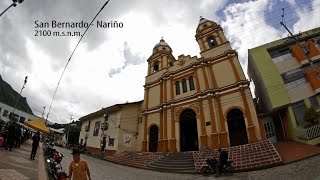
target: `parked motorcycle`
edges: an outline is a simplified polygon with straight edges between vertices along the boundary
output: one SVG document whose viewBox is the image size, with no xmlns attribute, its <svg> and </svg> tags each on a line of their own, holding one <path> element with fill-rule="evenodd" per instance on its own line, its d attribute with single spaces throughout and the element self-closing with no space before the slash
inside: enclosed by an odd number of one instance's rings
<svg viewBox="0 0 320 180">
<path fill-rule="evenodd" d="M 206 165 L 205 165 L 201 168 L 200 172 L 203 176 L 207 176 L 212 173 L 213 174 L 217 173 L 216 170 L 216 166 L 218 162 L 219 161 L 214 158 L 210 158 L 206 159 Z M 222 167 L 221 166 L 220 173 L 223 174 L 228 175 L 232 175 L 234 171 L 234 167 L 232 165 L 233 160 L 228 160 L 226 164 Z"/>
<path fill-rule="evenodd" d="M 48 164 L 49 163 L 48 167 L 49 171 L 53 178 L 53 179 L 58 180 L 63 180 L 68 178 L 68 176 L 64 170 L 62 168 L 61 164 L 57 162 L 52 158 L 48 159 L 47 160 Z"/>
</svg>

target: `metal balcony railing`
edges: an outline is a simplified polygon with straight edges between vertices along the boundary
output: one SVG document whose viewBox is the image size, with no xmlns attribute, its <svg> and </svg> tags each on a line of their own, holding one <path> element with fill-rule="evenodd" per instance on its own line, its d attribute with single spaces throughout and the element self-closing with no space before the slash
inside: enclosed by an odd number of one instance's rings
<svg viewBox="0 0 320 180">
<path fill-rule="evenodd" d="M 318 125 L 315 125 L 305 129 L 301 128 L 297 128 L 296 130 L 296 134 L 299 139 L 307 140 L 308 141 L 318 137 L 320 137 L 320 124 L 316 124 Z"/>
<path fill-rule="evenodd" d="M 101 130 L 107 130 L 108 129 L 108 125 L 110 124 L 107 123 L 101 123 Z"/>
</svg>

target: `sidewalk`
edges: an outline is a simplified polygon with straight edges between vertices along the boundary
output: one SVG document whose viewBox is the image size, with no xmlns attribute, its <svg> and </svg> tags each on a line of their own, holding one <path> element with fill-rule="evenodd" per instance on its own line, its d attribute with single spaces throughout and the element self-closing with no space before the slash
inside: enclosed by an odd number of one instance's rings
<svg viewBox="0 0 320 180">
<path fill-rule="evenodd" d="M 0 148 L 0 180 L 18 180 L 16 179 L 23 180 L 37 180 L 35 179 L 47 180 L 47 175 L 45 167 L 44 157 L 43 155 L 42 144 L 40 143 L 35 160 L 30 160 L 31 146 L 32 141 L 29 140 L 23 144 L 20 148 L 15 148 L 10 151 L 3 149 L 5 148 Z"/>
<path fill-rule="evenodd" d="M 320 154 L 320 147 L 306 144 L 301 143 L 292 141 L 287 141 L 289 142 L 278 142 L 275 144 L 274 144 L 282 159 L 284 164 L 297 161 L 308 158 L 309 157 L 315 156 Z"/>
</svg>

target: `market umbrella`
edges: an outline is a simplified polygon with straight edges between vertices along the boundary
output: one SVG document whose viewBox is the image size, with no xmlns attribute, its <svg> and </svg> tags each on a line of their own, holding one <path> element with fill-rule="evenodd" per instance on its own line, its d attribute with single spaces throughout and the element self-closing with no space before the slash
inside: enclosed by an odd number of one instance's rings
<svg viewBox="0 0 320 180">
<path fill-rule="evenodd" d="M 25 124 L 30 127 L 34 129 L 43 133 L 49 134 L 48 133 L 50 132 L 48 127 L 46 125 L 43 119 L 27 119 L 29 120 L 25 121 Z"/>
</svg>

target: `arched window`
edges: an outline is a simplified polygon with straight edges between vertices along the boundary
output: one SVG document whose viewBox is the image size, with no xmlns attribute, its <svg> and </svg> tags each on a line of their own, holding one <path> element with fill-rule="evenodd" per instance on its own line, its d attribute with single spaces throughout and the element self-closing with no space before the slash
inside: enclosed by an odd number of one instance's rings
<svg viewBox="0 0 320 180">
<path fill-rule="evenodd" d="M 156 61 L 153 66 L 153 72 L 155 72 L 159 71 L 159 63 L 160 62 Z"/>
<path fill-rule="evenodd" d="M 176 91 L 176 95 L 179 95 L 180 93 L 180 85 L 179 81 L 176 81 L 175 84 Z"/>
<path fill-rule="evenodd" d="M 193 78 L 192 76 L 189 76 L 189 83 L 190 91 L 195 90 L 195 88 Z"/>
<path fill-rule="evenodd" d="M 187 86 L 186 79 L 183 79 L 182 82 L 183 93 L 187 92 Z"/>
<path fill-rule="evenodd" d="M 217 43 L 214 37 L 212 36 L 210 36 L 207 40 L 209 47 L 212 48 L 218 45 L 217 44 Z"/>
</svg>

